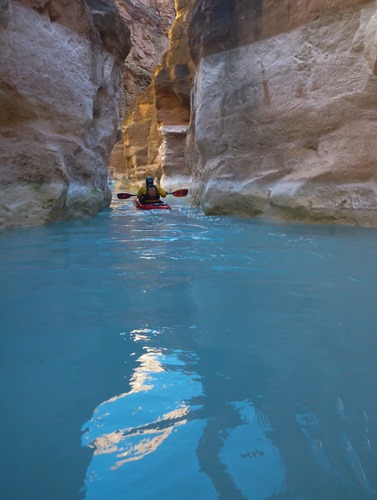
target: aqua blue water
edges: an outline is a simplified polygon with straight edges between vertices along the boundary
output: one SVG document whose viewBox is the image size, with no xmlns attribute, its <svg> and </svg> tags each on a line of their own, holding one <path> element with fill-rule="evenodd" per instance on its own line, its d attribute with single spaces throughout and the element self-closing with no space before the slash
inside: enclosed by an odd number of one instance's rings
<svg viewBox="0 0 377 500">
<path fill-rule="evenodd" d="M 1 294 L 0 345 L 0 437 L 1 441 L 0 496 L 3 500 L 140 499 L 314 499 L 364 499 L 377 498 L 377 298 L 377 230 L 329 226 L 284 225 L 234 217 L 206 217 L 180 200 L 173 200 L 173 211 L 138 212 L 130 202 L 118 203 L 92 220 L 61 223 L 44 227 L 8 230 L 0 233 L 0 290 Z"/>
</svg>

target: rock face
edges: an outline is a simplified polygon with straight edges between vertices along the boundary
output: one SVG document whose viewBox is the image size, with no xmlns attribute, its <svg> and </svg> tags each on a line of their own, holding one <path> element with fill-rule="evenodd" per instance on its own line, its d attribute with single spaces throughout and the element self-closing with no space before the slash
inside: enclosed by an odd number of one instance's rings
<svg viewBox="0 0 377 500">
<path fill-rule="evenodd" d="M 196 65 L 188 156 L 194 179 L 194 198 L 207 213 L 241 213 L 276 217 L 286 220 L 322 221 L 368 226 L 377 225 L 377 2 L 357 0 L 202 0 L 195 3 L 190 30 L 190 45 Z"/>
<path fill-rule="evenodd" d="M 176 0 L 177 15 L 171 30 L 169 47 L 163 59 L 161 67 L 156 75 L 155 82 L 156 107 L 157 111 L 157 121 L 161 135 L 161 143 L 159 151 L 159 158 L 161 173 L 161 183 L 169 189 L 191 185 L 191 173 L 186 160 L 185 151 L 187 132 L 190 119 L 191 105 L 191 92 L 194 75 L 194 64 L 191 56 L 188 37 L 188 33 L 194 2 L 193 0 Z"/>
<path fill-rule="evenodd" d="M 107 163 L 119 128 L 122 64 L 130 49 L 129 31 L 111 0 L 35 0 L 11 1 L 0 0 L 0 196 L 0 226 L 30 225 L 71 218 L 91 216 L 110 203 L 111 193 L 107 184 Z"/>
<path fill-rule="evenodd" d="M 132 47 L 125 63 L 125 71 L 123 77 L 123 110 L 122 118 L 124 119 L 133 105 L 137 96 L 147 89 L 152 80 L 155 68 L 161 63 L 162 56 L 166 52 L 168 45 L 168 32 L 175 16 L 174 0 L 144 0 L 143 2 L 134 0 L 115 0 L 120 13 L 130 30 Z"/>
<path fill-rule="evenodd" d="M 159 167 L 158 152 L 161 140 L 157 122 L 154 88 L 152 83 L 144 93 L 138 95 L 135 103 L 126 119 L 122 125 L 123 137 L 121 144 L 123 148 L 123 154 L 122 161 L 118 166 L 116 170 L 112 172 L 115 179 L 133 181 L 138 181 L 148 175 L 156 175 L 156 172 Z"/>
<path fill-rule="evenodd" d="M 190 175 L 184 153 L 187 130 L 190 118 L 190 95 L 192 84 L 194 67 L 191 57 L 188 42 L 188 28 L 193 0 L 180 0 L 175 3 L 176 17 L 169 33 L 169 45 L 160 66 L 156 67 L 152 81 L 146 91 L 136 96 L 135 103 L 122 126 L 123 140 L 120 144 L 123 148 L 123 159 L 115 168 L 113 163 L 111 169 L 115 178 L 138 181 L 148 175 L 156 176 L 165 186 L 172 187 L 186 185 L 190 182 Z"/>
<path fill-rule="evenodd" d="M 153 162 L 158 152 L 159 142 L 155 148 L 156 128 L 154 124 L 155 120 L 155 109 L 153 90 L 149 88 L 154 75 L 155 68 L 161 63 L 162 57 L 168 46 L 168 32 L 175 16 L 174 0 L 145 0 L 141 2 L 133 0 L 116 0 L 120 12 L 129 27 L 131 32 L 132 48 L 126 61 L 123 79 L 122 126 L 123 135 L 115 146 L 110 158 L 109 168 L 112 176 L 117 179 L 129 178 L 133 179 L 143 175 L 149 160 Z"/>
</svg>

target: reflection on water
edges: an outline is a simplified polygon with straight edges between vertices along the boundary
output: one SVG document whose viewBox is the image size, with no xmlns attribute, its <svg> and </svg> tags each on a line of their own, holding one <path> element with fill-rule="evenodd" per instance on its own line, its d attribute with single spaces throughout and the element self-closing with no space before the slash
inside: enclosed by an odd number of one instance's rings
<svg viewBox="0 0 377 500">
<path fill-rule="evenodd" d="M 269 498 L 275 494 L 284 490 L 285 480 L 285 471 L 279 451 L 272 437 L 272 428 L 266 417 L 256 411 L 253 405 L 249 402 L 235 402 L 230 405 L 239 415 L 241 421 L 239 425 L 233 429 L 229 429 L 219 456 L 220 461 L 225 465 L 229 475 L 233 478 L 235 485 L 245 498 L 252 496 L 256 498 Z M 265 478 L 265 471 L 270 471 L 268 482 Z"/>
<path fill-rule="evenodd" d="M 207 498 L 217 498 L 217 492 L 230 498 L 247 498 L 252 490 L 257 498 L 267 498 L 284 488 L 284 470 L 279 452 L 270 436 L 271 428 L 267 418 L 257 413 L 251 401 L 227 403 L 221 416 L 206 418 L 203 410 L 204 390 L 200 376 L 195 370 L 198 361 L 194 353 L 161 349 L 153 346 L 153 339 L 162 332 L 144 328 L 131 331 L 130 335 L 134 342 L 144 344 L 130 382 L 131 388 L 129 392 L 115 396 L 100 404 L 95 410 L 92 419 L 84 425 L 83 444 L 94 449 L 93 457 L 87 473 L 85 488 L 87 498 L 102 498 L 106 491 L 113 498 L 123 498 L 127 491 L 130 498 L 149 498 L 148 494 L 154 497 L 158 493 L 158 498 L 175 498 L 177 485 L 184 486 L 184 491 L 179 494 L 180 498 Z M 135 475 L 148 479 L 149 487 L 144 491 L 145 484 L 135 484 Z M 270 472 L 268 481 L 263 480 L 263 473 L 267 468 Z M 164 476 L 155 475 L 156 464 L 158 470 L 164 469 Z M 147 456 L 155 454 L 149 462 Z"/>
<path fill-rule="evenodd" d="M 333 477 L 346 488 L 355 492 L 356 497 L 377 498 L 377 492 L 370 486 L 366 471 L 364 470 L 363 459 L 354 448 L 353 441 L 358 448 L 362 450 L 362 455 L 374 453 L 369 439 L 368 426 L 368 417 L 363 411 L 360 420 L 356 424 L 356 428 L 360 434 L 361 441 L 360 444 L 354 436 L 351 440 L 350 433 L 354 433 L 349 423 L 351 419 L 346 413 L 342 400 L 338 397 L 334 405 L 334 413 L 338 415 L 338 423 L 335 436 L 332 436 L 339 444 L 341 450 L 342 462 L 331 456 L 331 445 L 321 430 L 321 424 L 315 414 L 308 412 L 297 413 L 296 420 L 303 434 L 307 440 L 307 444 L 311 454 L 316 463 L 329 475 Z"/>
<path fill-rule="evenodd" d="M 151 345 L 150 340 L 161 332 L 145 328 L 131 331 L 130 335 L 134 342 L 143 344 L 142 353 L 137 360 L 137 365 L 130 380 L 131 390 L 101 403 L 96 409 L 92 418 L 84 427 L 83 444 L 94 448 L 93 456 L 88 472 L 85 486 L 87 498 L 96 498 L 100 492 L 108 491 L 111 498 L 123 498 L 127 490 L 132 498 L 141 497 L 149 491 L 172 492 L 170 484 L 165 484 L 159 473 L 160 469 L 170 470 L 172 485 L 176 485 L 183 479 L 190 475 L 196 479 L 190 487 L 193 492 L 211 489 L 207 480 L 202 474 L 195 456 L 195 440 L 187 437 L 197 435 L 204 423 L 199 419 L 193 423 L 191 414 L 201 407 L 191 402 L 202 395 L 202 387 L 200 379 L 194 370 L 195 358 L 192 353 L 175 352 L 169 353 Z M 159 451 L 158 463 L 154 464 L 146 460 L 148 456 Z M 148 484 L 139 483 L 135 489 L 136 478 L 148 478 Z M 135 462 L 143 460 L 148 463 L 139 465 L 137 471 Z M 171 446 L 166 440 L 175 440 L 175 445 Z M 132 465 L 131 470 L 118 471 Z M 190 462 L 183 458 L 192 455 Z M 186 425 L 190 430 L 183 429 Z"/>
</svg>

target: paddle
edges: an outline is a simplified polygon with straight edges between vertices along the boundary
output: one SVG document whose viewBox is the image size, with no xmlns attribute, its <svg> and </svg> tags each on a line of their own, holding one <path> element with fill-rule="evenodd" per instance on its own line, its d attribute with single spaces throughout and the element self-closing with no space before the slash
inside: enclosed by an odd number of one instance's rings
<svg viewBox="0 0 377 500">
<path fill-rule="evenodd" d="M 166 193 L 169 194 L 170 194 L 176 197 L 183 197 L 187 195 L 188 193 L 188 189 L 178 189 L 178 190 L 171 192 Z M 136 194 L 124 193 L 118 193 L 117 195 L 118 199 L 127 199 L 134 196 L 138 196 Z"/>
</svg>

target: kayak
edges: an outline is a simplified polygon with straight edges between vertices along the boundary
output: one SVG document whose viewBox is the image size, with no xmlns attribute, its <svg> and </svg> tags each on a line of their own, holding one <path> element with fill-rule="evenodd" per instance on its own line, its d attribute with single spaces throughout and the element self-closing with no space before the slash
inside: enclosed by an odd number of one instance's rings
<svg viewBox="0 0 377 500">
<path fill-rule="evenodd" d="M 166 209 L 171 209 L 171 206 L 162 202 L 151 203 L 145 204 L 141 204 L 137 198 L 135 198 L 134 202 L 136 207 L 141 210 L 154 210 L 159 209 L 157 210 Z"/>
</svg>

